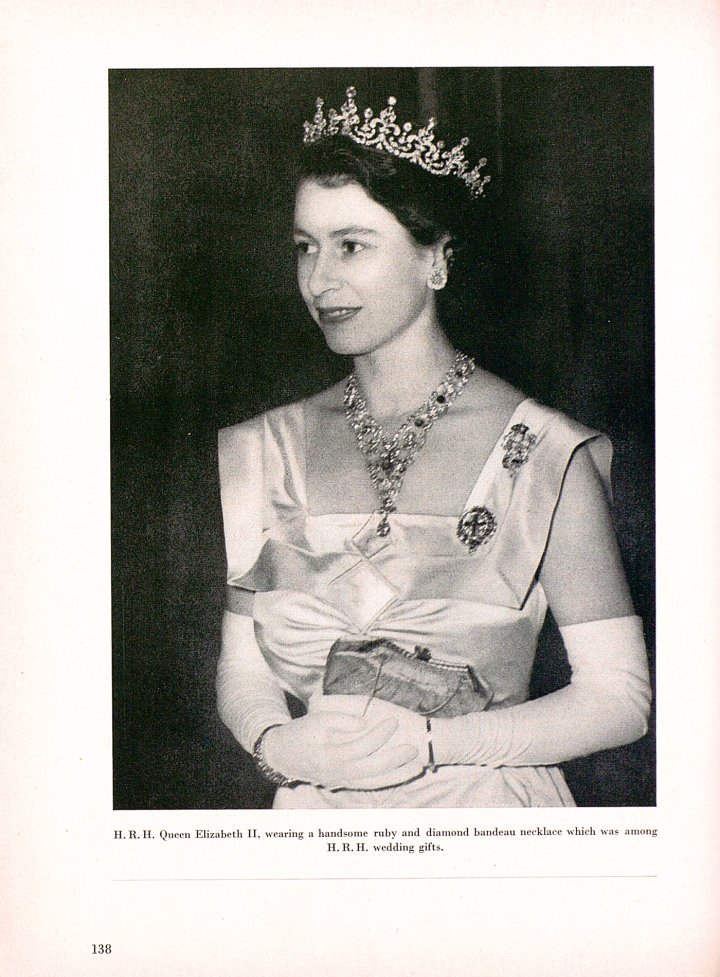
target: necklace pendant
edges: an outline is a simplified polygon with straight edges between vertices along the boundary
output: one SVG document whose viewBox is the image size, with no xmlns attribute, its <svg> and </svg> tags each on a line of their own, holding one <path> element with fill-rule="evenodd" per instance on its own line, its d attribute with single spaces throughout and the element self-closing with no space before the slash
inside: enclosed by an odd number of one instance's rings
<svg viewBox="0 0 720 977">
<path fill-rule="evenodd" d="M 387 512 L 384 512 L 376 530 L 376 535 L 381 538 L 387 537 L 391 530 Z"/>
</svg>

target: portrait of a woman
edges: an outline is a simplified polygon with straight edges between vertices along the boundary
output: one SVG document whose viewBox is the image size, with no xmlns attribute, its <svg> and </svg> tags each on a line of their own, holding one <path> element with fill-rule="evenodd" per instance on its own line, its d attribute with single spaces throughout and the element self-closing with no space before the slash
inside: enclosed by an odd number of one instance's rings
<svg viewBox="0 0 720 977">
<path fill-rule="evenodd" d="M 407 121 L 393 95 L 379 113 L 361 104 L 350 86 L 339 110 L 318 103 L 300 134 L 293 233 L 299 293 L 330 351 L 347 359 L 348 376 L 320 392 L 221 429 L 218 452 L 229 582 L 218 672 L 219 713 L 231 732 L 276 789 L 274 808 L 574 806 L 574 799 L 557 764 L 635 741 L 646 733 L 651 698 L 643 630 L 629 591 L 610 514 L 612 446 L 602 433 L 532 399 L 451 343 L 439 315 L 438 294 L 453 284 L 455 257 L 462 252 L 464 227 L 491 188 L 485 159 L 471 160 L 466 138 L 454 147 L 442 141 L 440 120 Z M 548 608 L 559 628 L 572 676 L 567 686 L 529 701 L 529 687 L 538 641 Z M 291 716 L 285 694 L 300 702 L 302 715 Z"/>
<path fill-rule="evenodd" d="M 114 801 L 116 808 L 325 809 L 645 806 L 654 804 L 653 710 L 652 71 L 639 68 L 337 68 L 329 69 L 119 70 L 110 73 L 114 711 Z"/>
</svg>

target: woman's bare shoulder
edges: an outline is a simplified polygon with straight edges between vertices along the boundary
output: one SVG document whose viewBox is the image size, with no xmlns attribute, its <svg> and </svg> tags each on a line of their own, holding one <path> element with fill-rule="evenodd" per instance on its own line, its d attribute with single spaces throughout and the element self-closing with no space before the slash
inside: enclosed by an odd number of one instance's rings
<svg viewBox="0 0 720 977">
<path fill-rule="evenodd" d="M 315 411 L 319 413 L 336 413 L 343 410 L 343 399 L 347 380 L 346 378 L 304 399 L 299 403 L 306 409 Z"/>
<path fill-rule="evenodd" d="M 309 396 L 270 408 L 241 421 L 227 426 L 220 429 L 221 434 L 228 436 L 233 433 L 241 433 L 261 429 L 266 422 L 272 427 L 275 422 L 297 415 L 308 409 L 337 412 L 342 409 L 344 388 L 347 380 L 343 380 L 331 386 Z"/>
<path fill-rule="evenodd" d="M 483 414 L 486 417 L 492 417 L 500 421 L 506 421 L 523 401 L 527 399 L 526 395 L 520 390 L 501 378 L 481 368 L 477 368 L 468 387 L 467 393 L 464 395 L 465 407 Z"/>
</svg>

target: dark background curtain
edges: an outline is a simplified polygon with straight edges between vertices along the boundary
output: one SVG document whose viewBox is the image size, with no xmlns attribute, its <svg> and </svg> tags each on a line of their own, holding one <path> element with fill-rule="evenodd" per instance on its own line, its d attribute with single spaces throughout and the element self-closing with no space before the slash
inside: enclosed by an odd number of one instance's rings
<svg viewBox="0 0 720 977">
<path fill-rule="evenodd" d="M 443 319 L 454 342 L 527 393 L 611 435 L 615 449 L 616 524 L 630 584 L 652 651 L 654 634 L 652 71 L 642 68 L 117 70 L 110 72 L 110 197 L 112 436 L 114 802 L 117 809 L 264 807 L 272 795 L 215 715 L 214 684 L 224 583 L 224 557 L 216 469 L 216 430 L 273 406 L 305 396 L 343 377 L 348 363 L 329 353 L 296 294 L 290 231 L 293 195 L 288 166 L 319 93 L 339 107 L 348 83 L 358 88 L 358 104 L 380 110 L 388 94 L 396 94 L 401 119 L 437 114 L 448 143 L 469 135 L 471 160 L 486 154 L 492 181 L 480 203 L 462 290 L 444 295 Z M 637 744 L 565 765 L 566 776 L 580 806 L 642 806 L 656 802 L 653 733 Z M 550 623 L 544 631 L 533 681 L 534 695 L 549 691 L 569 678 L 558 637 Z"/>
</svg>

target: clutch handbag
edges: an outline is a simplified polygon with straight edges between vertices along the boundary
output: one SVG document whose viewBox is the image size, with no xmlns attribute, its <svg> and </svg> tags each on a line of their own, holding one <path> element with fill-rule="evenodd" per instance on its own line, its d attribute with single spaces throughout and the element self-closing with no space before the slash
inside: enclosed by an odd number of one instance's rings
<svg viewBox="0 0 720 977">
<path fill-rule="evenodd" d="M 478 677 L 468 665 L 434 658 L 429 649 L 418 646 L 411 652 L 386 639 L 378 639 L 362 641 L 339 639 L 333 643 L 327 660 L 323 683 L 323 694 L 343 694 L 376 697 L 426 716 L 452 717 L 484 710 L 492 698 L 492 690 L 489 684 Z"/>
</svg>

